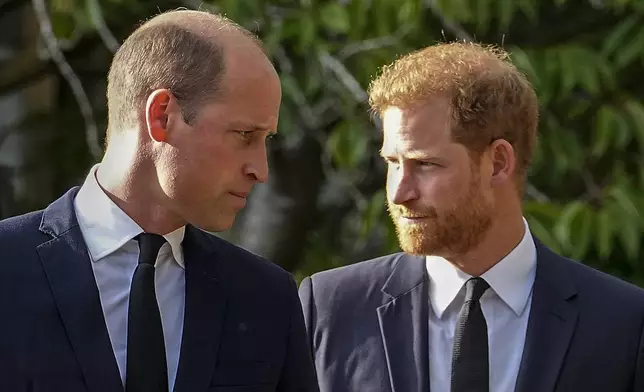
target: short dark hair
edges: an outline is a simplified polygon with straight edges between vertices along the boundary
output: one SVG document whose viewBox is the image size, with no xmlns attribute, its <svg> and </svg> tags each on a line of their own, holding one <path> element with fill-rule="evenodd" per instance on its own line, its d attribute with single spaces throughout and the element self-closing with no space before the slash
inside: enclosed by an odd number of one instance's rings
<svg viewBox="0 0 644 392">
<path fill-rule="evenodd" d="M 123 43 L 115 54 L 109 71 L 107 89 L 108 115 L 108 140 L 110 132 L 129 125 L 136 121 L 135 113 L 150 93 L 156 89 L 164 88 L 170 90 L 179 102 L 185 122 L 191 123 L 195 118 L 202 104 L 215 99 L 221 88 L 221 82 L 225 73 L 224 49 L 212 35 L 203 33 L 181 22 L 194 17 L 196 22 L 204 22 L 209 25 L 240 32 L 250 38 L 256 43 L 261 44 L 253 34 L 225 17 L 200 11 L 174 11 L 161 15 L 167 19 L 155 22 L 154 18 L 134 31 Z M 172 13 L 188 15 L 175 21 L 171 20 Z"/>
</svg>

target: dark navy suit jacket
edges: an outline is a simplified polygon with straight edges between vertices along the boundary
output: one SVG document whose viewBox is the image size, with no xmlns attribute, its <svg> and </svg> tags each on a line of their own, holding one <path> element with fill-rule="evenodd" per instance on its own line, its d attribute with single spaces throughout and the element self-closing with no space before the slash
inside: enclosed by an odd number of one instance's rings
<svg viewBox="0 0 644 392">
<path fill-rule="evenodd" d="M 78 188 L 75 188 L 44 210 L 0 221 L 0 392 L 122 392 L 123 388 L 109 338 L 87 250 L 74 213 L 73 200 Z M 186 292 L 183 336 L 175 392 L 205 392 L 316 391 L 317 386 L 296 285 L 290 274 L 274 264 L 192 226 L 187 226 L 184 242 Z"/>
<path fill-rule="evenodd" d="M 316 274 L 302 281 L 300 292 L 321 392 L 388 392 L 429 392 L 429 354 L 428 337 L 429 285 L 424 258 L 400 253 Z M 644 392 L 644 290 L 576 262 L 556 255 L 535 239 L 537 247 L 537 268 L 525 345 L 516 387 L 516 392 Z"/>
</svg>

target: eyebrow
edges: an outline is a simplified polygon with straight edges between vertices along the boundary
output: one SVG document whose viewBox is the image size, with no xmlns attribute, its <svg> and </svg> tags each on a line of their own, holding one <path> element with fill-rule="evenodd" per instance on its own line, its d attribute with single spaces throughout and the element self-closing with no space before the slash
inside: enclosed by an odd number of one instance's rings
<svg viewBox="0 0 644 392">
<path fill-rule="evenodd" d="M 384 158 L 394 156 L 402 155 L 404 158 L 412 160 L 421 160 L 439 158 L 439 156 L 435 154 L 428 154 L 427 152 L 423 152 L 418 150 L 413 150 L 407 151 L 401 154 L 397 151 L 388 152 L 381 149 L 379 151 L 379 155 Z"/>
<path fill-rule="evenodd" d="M 232 124 L 234 128 L 241 128 L 245 129 L 249 132 L 266 132 L 270 134 L 268 135 L 276 135 L 277 131 L 276 130 L 272 130 L 266 127 L 250 125 L 251 124 L 238 123 L 234 123 Z"/>
</svg>

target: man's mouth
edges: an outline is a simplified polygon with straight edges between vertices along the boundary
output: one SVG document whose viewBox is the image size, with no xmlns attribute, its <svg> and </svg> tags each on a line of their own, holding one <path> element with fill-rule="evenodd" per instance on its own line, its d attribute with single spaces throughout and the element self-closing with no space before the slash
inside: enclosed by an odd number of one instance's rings
<svg viewBox="0 0 644 392">
<path fill-rule="evenodd" d="M 246 199 L 248 196 L 248 192 L 228 192 L 235 196 Z"/>
</svg>

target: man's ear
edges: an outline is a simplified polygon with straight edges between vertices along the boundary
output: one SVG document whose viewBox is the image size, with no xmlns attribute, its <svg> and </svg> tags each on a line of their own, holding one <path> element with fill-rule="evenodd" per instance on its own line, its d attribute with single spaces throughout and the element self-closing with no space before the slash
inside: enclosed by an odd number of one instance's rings
<svg viewBox="0 0 644 392">
<path fill-rule="evenodd" d="M 496 139 L 489 147 L 489 152 L 493 168 L 492 177 L 491 175 L 492 186 L 499 186 L 513 180 L 516 169 L 516 158 L 514 149 L 508 141 L 504 139 Z"/>
<path fill-rule="evenodd" d="M 148 97 L 146 104 L 146 121 L 148 133 L 151 139 L 157 142 L 163 142 L 167 139 L 168 131 L 168 108 L 171 98 L 171 93 L 166 89 L 159 89 L 152 92 Z"/>
</svg>

